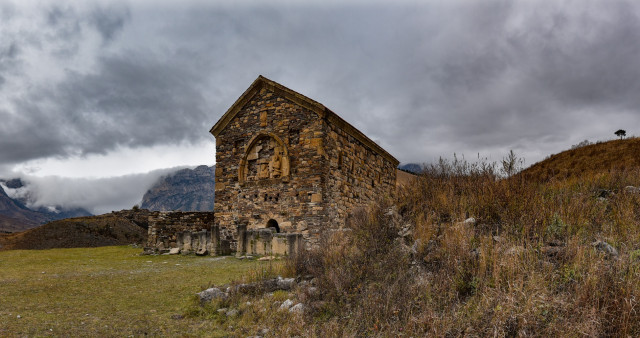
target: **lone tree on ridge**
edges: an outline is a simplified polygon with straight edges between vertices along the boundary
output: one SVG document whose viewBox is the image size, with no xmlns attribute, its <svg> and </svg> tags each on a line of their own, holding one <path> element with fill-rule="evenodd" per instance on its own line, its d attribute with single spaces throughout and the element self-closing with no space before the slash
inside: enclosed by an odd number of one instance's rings
<svg viewBox="0 0 640 338">
<path fill-rule="evenodd" d="M 619 139 L 621 139 L 626 136 L 626 131 L 621 129 L 620 129 L 615 132 L 616 137 L 617 136 L 621 138 Z"/>
</svg>

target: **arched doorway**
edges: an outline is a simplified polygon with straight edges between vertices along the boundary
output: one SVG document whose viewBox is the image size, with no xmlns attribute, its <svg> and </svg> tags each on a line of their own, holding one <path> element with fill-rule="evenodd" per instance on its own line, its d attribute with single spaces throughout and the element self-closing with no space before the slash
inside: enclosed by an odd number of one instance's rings
<svg viewBox="0 0 640 338">
<path fill-rule="evenodd" d="M 266 228 L 271 228 L 269 227 L 275 228 L 276 232 L 279 233 L 280 233 L 280 229 L 277 221 L 273 219 L 269 219 L 266 225 Z"/>
</svg>

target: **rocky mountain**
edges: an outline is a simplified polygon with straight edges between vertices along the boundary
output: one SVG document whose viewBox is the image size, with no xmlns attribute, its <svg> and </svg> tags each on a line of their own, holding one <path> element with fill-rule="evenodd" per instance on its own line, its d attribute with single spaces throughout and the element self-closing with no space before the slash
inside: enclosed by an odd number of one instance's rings
<svg viewBox="0 0 640 338">
<path fill-rule="evenodd" d="M 5 193 L 4 189 L 0 188 L 0 232 L 11 232 L 20 231 L 37 226 L 47 221 L 48 219 L 44 214 L 31 210 L 20 202 L 12 199 Z"/>
<path fill-rule="evenodd" d="M 47 222 L 71 217 L 90 216 L 89 212 L 81 208 L 75 208 L 67 209 L 59 206 L 39 207 L 32 209 L 28 207 L 29 199 L 28 195 L 17 198 L 12 198 L 6 193 L 4 189 L 19 189 L 25 186 L 21 179 L 12 179 L 10 180 L 0 180 L 0 232 L 17 232 L 36 227 Z"/>
<path fill-rule="evenodd" d="M 173 210 L 188 211 L 212 211 L 214 199 L 214 178 L 215 166 L 200 165 L 194 169 L 183 169 L 169 175 L 162 177 L 144 194 L 140 208 L 158 211 L 169 211 Z"/>
<path fill-rule="evenodd" d="M 407 164 L 402 164 L 398 166 L 398 169 L 408 172 L 416 174 L 418 174 L 422 173 L 423 169 L 422 165 L 415 163 L 405 163 Z"/>
</svg>

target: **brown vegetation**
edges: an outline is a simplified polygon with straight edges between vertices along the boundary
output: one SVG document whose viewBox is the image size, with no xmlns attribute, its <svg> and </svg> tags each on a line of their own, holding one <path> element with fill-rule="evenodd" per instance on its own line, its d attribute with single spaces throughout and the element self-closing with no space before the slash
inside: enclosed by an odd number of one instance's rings
<svg viewBox="0 0 640 338">
<path fill-rule="evenodd" d="M 635 309 L 640 298 L 640 194 L 622 192 L 626 185 L 640 185 L 640 171 L 620 171 L 540 184 L 527 182 L 520 177 L 499 181 L 490 169 L 458 163 L 457 167 L 431 167 L 419 183 L 405 188 L 398 202 L 400 216 L 394 217 L 383 213 L 389 208 L 377 208 L 367 214 L 356 215 L 353 220 L 353 231 L 347 235 L 331 236 L 319 250 L 298 267 L 301 273 L 309 271 L 317 276 L 325 307 L 320 313 L 327 320 L 319 322 L 315 331 L 337 330 L 343 335 L 396 335 L 402 333 L 417 335 L 542 335 L 583 334 L 592 336 L 613 335 L 638 335 L 640 331 L 640 315 Z M 590 243 L 602 239 L 619 250 L 619 257 L 597 251 Z M 403 239 L 397 233 L 407 224 L 413 224 L 413 235 Z M 415 242 L 415 252 L 396 242 L 408 239 Z M 475 222 L 461 222 L 470 216 L 475 216 Z M 602 191 L 617 192 L 602 198 Z"/>
<path fill-rule="evenodd" d="M 29 249 L 72 248 L 79 247 L 93 247 L 139 243 L 146 243 L 147 230 L 129 219 L 113 214 L 106 214 L 99 216 L 71 218 L 51 222 L 36 228 L 13 234 L 0 235 L 0 250 Z"/>
<path fill-rule="evenodd" d="M 640 138 L 631 138 L 627 139 L 615 140 L 601 143 L 592 144 L 562 152 L 533 165 L 521 173 L 529 180 L 542 181 L 548 181 L 552 179 L 561 179 L 573 177 L 582 177 L 586 175 L 592 175 L 612 170 L 615 171 L 623 171 L 629 169 L 640 168 Z"/>
<path fill-rule="evenodd" d="M 637 309 L 640 296 L 640 193 L 625 186 L 640 186 L 640 169 L 627 167 L 615 169 L 601 167 L 560 178 L 547 177 L 540 181 L 527 179 L 527 174 L 500 180 L 494 165 L 442 162 L 435 166 L 431 166 L 416 184 L 404 187 L 397 201 L 384 203 L 369 211 L 354 214 L 350 221 L 351 231 L 334 232 L 324 238 L 318 248 L 291 261 L 292 268 L 301 276 L 312 274 L 319 291 L 312 296 L 299 289 L 297 297 L 307 305 L 303 323 L 279 324 L 272 332 L 322 336 L 529 336 L 585 335 L 590 336 L 640 336 L 640 313 Z"/>
</svg>

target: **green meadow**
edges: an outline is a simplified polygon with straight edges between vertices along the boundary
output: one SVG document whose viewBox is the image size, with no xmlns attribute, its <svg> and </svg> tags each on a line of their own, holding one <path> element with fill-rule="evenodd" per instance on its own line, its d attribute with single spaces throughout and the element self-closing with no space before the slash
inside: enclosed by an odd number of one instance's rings
<svg viewBox="0 0 640 338">
<path fill-rule="evenodd" d="M 0 252 L 0 336 L 143 336 L 147 335 L 166 336 L 225 336 L 224 328 L 217 327 L 215 322 L 202 317 L 183 316 L 195 303 L 195 293 L 213 284 L 219 285 L 235 281 L 257 269 L 263 262 L 237 260 L 231 257 L 162 256 L 141 256 L 142 249 L 125 246 L 111 247 L 39 250 L 17 250 Z"/>
</svg>

